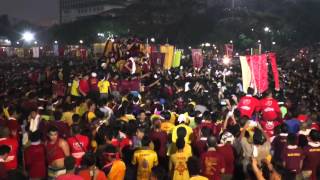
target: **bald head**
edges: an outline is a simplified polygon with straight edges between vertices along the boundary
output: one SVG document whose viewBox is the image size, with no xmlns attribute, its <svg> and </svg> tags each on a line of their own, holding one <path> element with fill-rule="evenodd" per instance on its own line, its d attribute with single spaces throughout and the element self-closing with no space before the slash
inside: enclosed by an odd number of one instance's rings
<svg viewBox="0 0 320 180">
<path fill-rule="evenodd" d="M 216 147 L 217 145 L 217 141 L 216 137 L 212 136 L 210 136 L 207 140 L 208 147 Z"/>
</svg>

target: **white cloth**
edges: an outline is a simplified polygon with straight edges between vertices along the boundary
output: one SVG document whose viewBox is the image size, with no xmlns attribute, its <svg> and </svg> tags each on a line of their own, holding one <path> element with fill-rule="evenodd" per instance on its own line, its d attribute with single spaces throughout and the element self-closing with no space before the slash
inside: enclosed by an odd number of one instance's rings
<svg viewBox="0 0 320 180">
<path fill-rule="evenodd" d="M 136 71 L 136 64 L 134 60 L 134 58 L 129 58 L 129 59 L 131 62 L 132 63 L 131 74 L 134 74 Z"/>
<path fill-rule="evenodd" d="M 39 129 L 38 128 L 40 121 L 40 116 L 38 113 L 35 118 L 30 120 L 30 125 L 29 130 L 32 132 L 34 132 Z"/>
</svg>

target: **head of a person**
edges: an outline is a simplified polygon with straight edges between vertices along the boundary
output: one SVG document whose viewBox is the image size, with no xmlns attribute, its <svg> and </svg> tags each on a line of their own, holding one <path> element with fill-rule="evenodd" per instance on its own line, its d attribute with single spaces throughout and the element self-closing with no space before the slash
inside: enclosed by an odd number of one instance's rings
<svg viewBox="0 0 320 180">
<path fill-rule="evenodd" d="M 257 128 L 254 129 L 253 140 L 253 144 L 258 145 L 263 145 L 266 139 L 265 138 L 261 130 Z"/>
<path fill-rule="evenodd" d="M 48 136 L 50 140 L 50 141 L 54 142 L 57 141 L 58 137 L 58 131 L 57 127 L 53 126 L 50 126 L 48 129 Z"/>
<path fill-rule="evenodd" d="M 177 137 L 179 138 L 183 138 L 187 135 L 187 131 L 185 127 L 179 127 L 177 130 Z"/>
<path fill-rule="evenodd" d="M 148 147 L 149 146 L 151 141 L 149 137 L 148 136 L 144 136 L 141 141 L 142 146 L 144 147 Z"/>
<path fill-rule="evenodd" d="M 152 170 L 150 178 L 150 180 L 168 180 L 167 174 L 166 170 L 163 167 L 159 166 L 155 166 L 157 167 L 153 167 Z"/>
<path fill-rule="evenodd" d="M 145 121 L 147 117 L 145 111 L 140 111 L 139 116 L 138 117 L 140 121 Z"/>
<path fill-rule="evenodd" d="M 254 89 L 250 87 L 247 89 L 247 94 L 249 95 L 253 95 L 254 93 Z"/>
<path fill-rule="evenodd" d="M 203 127 L 201 130 L 201 137 L 207 138 L 207 137 L 211 136 L 211 132 L 210 128 L 206 127 Z"/>
<path fill-rule="evenodd" d="M 0 138 L 5 138 L 9 137 L 10 133 L 10 131 L 8 127 L 0 127 Z"/>
<path fill-rule="evenodd" d="M 11 148 L 7 145 L 1 145 L 0 148 L 0 157 L 2 160 L 6 160 L 11 150 Z"/>
<path fill-rule="evenodd" d="M 57 121 L 61 120 L 62 116 L 62 112 L 58 111 L 55 111 L 54 113 L 54 117 L 56 121 Z"/>
<path fill-rule="evenodd" d="M 320 140 L 320 135 L 319 131 L 312 129 L 309 134 L 309 139 L 313 142 L 319 142 Z"/>
<path fill-rule="evenodd" d="M 273 93 L 271 89 L 270 89 L 266 91 L 265 94 L 266 97 L 273 97 Z"/>
<path fill-rule="evenodd" d="M 73 124 L 71 127 L 71 129 L 72 135 L 76 135 L 81 133 L 81 127 L 77 124 Z"/>
<path fill-rule="evenodd" d="M 73 171 L 75 167 L 75 158 L 72 156 L 68 156 L 64 158 L 64 163 L 66 171 Z"/>
<path fill-rule="evenodd" d="M 208 147 L 211 148 L 216 148 L 217 146 L 217 138 L 213 136 L 209 136 L 211 137 L 208 137 L 207 142 Z"/>
<path fill-rule="evenodd" d="M 72 117 L 73 124 L 79 124 L 80 122 L 80 115 L 76 114 L 75 113 Z"/>
<path fill-rule="evenodd" d="M 84 156 L 83 155 L 82 164 L 87 167 L 91 167 L 95 165 L 96 163 L 96 158 L 94 154 L 95 153 L 90 152 L 86 152 Z"/>
<path fill-rule="evenodd" d="M 182 150 L 185 146 L 185 142 L 184 138 L 178 138 L 176 141 L 176 146 L 178 150 Z"/>
<path fill-rule="evenodd" d="M 145 129 L 142 127 L 138 127 L 136 131 L 136 137 L 141 140 L 142 140 L 145 135 Z"/>
<path fill-rule="evenodd" d="M 196 157 L 195 156 L 191 156 L 191 158 L 190 156 L 187 162 L 187 165 L 190 177 L 191 176 L 199 175 L 200 173 L 200 160 Z"/>
<path fill-rule="evenodd" d="M 30 135 L 30 140 L 32 143 L 37 142 L 39 142 L 41 139 L 41 133 L 38 131 L 34 131 L 36 132 L 32 132 Z"/>
<path fill-rule="evenodd" d="M 281 133 L 288 133 L 288 127 L 286 123 L 283 123 L 280 125 Z"/>
<path fill-rule="evenodd" d="M 112 145 L 108 145 L 104 150 L 104 156 L 107 162 L 105 163 L 113 161 L 115 158 L 116 160 L 116 155 L 117 151 L 115 147 Z"/>
<path fill-rule="evenodd" d="M 296 145 L 297 143 L 297 138 L 296 134 L 290 133 L 289 133 L 287 137 L 287 141 L 288 145 Z"/>
</svg>

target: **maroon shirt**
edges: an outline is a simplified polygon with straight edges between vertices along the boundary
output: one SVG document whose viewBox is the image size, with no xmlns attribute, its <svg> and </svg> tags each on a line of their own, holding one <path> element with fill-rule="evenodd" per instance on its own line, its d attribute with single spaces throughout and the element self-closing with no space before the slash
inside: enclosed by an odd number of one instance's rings
<svg viewBox="0 0 320 180">
<path fill-rule="evenodd" d="M 282 153 L 282 159 L 285 164 L 285 168 L 291 172 L 295 173 L 299 173 L 301 172 L 301 168 L 300 165 L 304 158 L 303 151 L 300 147 L 296 146 L 289 146 L 285 147 Z"/>
<path fill-rule="evenodd" d="M 47 168 L 46 163 L 45 146 L 42 144 L 31 144 L 24 152 L 24 156 L 25 166 L 29 174 L 30 178 L 42 178 L 46 177 L 46 173 L 47 171 L 46 166 Z"/>
<path fill-rule="evenodd" d="M 316 176 L 317 169 L 319 168 L 320 164 L 320 143 L 312 143 L 308 142 L 310 143 L 303 149 L 305 157 L 303 164 L 303 170 L 311 170 L 312 172 L 311 180 L 315 180 L 317 179 Z"/>
<path fill-rule="evenodd" d="M 223 155 L 216 151 L 207 151 L 209 152 L 205 152 L 201 157 L 202 174 L 210 180 L 220 180 L 221 178 L 221 170 L 225 168 L 225 163 Z"/>
<path fill-rule="evenodd" d="M 221 154 L 224 158 L 225 162 L 225 172 L 226 174 L 230 174 L 232 175 L 234 171 L 234 162 L 235 160 L 233 147 L 229 144 L 224 144 L 226 145 L 221 145 L 220 147 L 220 144 L 217 148 L 217 152 Z"/>
<path fill-rule="evenodd" d="M 206 153 L 207 147 L 207 140 L 205 139 L 202 140 L 200 137 L 200 140 L 194 141 L 192 142 L 193 152 L 194 155 L 198 155 L 201 156 L 205 151 Z"/>
<path fill-rule="evenodd" d="M 155 149 L 159 157 L 165 157 L 166 155 L 166 145 L 168 140 L 168 136 L 166 132 L 160 131 L 161 132 L 152 131 L 150 134 L 150 139 L 152 140 L 155 147 Z"/>
<path fill-rule="evenodd" d="M 277 136 L 276 136 L 273 141 L 271 145 L 272 145 L 272 149 L 274 150 L 274 157 L 272 157 L 276 160 L 282 161 L 282 155 L 281 157 L 283 149 L 286 147 L 287 143 L 287 134 L 281 134 Z"/>
</svg>

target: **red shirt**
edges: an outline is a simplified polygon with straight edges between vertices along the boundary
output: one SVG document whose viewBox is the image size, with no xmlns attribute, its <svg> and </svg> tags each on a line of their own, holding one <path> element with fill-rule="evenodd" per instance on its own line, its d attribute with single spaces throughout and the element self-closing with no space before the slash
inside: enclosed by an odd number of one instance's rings
<svg viewBox="0 0 320 180">
<path fill-rule="evenodd" d="M 80 166 L 83 155 L 87 152 L 89 144 L 89 138 L 86 136 L 85 136 L 78 134 L 78 135 L 68 138 L 67 141 L 69 145 L 71 154 L 75 159 L 76 161 L 76 166 Z"/>
<path fill-rule="evenodd" d="M 89 82 L 90 84 L 90 90 L 95 92 L 98 91 L 99 91 L 98 84 L 99 80 L 96 78 L 90 78 Z"/>
<path fill-rule="evenodd" d="M 6 162 L 4 162 L 5 169 L 8 170 L 12 170 L 16 169 L 18 165 L 17 158 L 17 154 L 19 146 L 17 140 L 12 138 L 1 138 L 0 141 L 0 145 L 6 145 L 10 147 L 11 149 L 7 159 Z"/>
<path fill-rule="evenodd" d="M 303 151 L 302 149 L 297 146 L 292 147 L 288 146 L 286 147 L 285 147 L 282 153 L 282 159 L 284 163 L 285 161 L 285 168 L 291 172 L 295 173 L 299 173 L 301 172 L 301 168 L 300 165 L 304 158 Z"/>
<path fill-rule="evenodd" d="M 124 138 L 120 140 L 114 138 L 113 140 L 112 138 L 112 142 L 111 142 L 113 146 L 118 147 L 121 149 L 125 147 L 126 146 L 131 146 L 132 144 L 131 140 L 130 139 L 126 137 L 127 138 Z"/>
<path fill-rule="evenodd" d="M 251 118 L 254 112 L 258 110 L 259 104 L 259 100 L 249 95 L 245 95 L 247 96 L 243 96 L 240 100 L 237 107 L 239 109 L 241 117 L 246 116 L 250 118 Z"/>
<path fill-rule="evenodd" d="M 234 171 L 234 162 L 235 160 L 233 147 L 229 144 L 224 144 L 226 145 L 219 145 L 217 148 L 217 152 L 221 154 L 224 158 L 225 162 L 225 172 L 226 174 L 230 174 L 232 175 Z"/>
<path fill-rule="evenodd" d="M 24 152 L 24 158 L 25 166 L 29 174 L 30 178 L 42 178 L 46 177 L 47 171 L 46 166 L 47 168 L 46 161 L 46 156 L 45 147 L 43 144 L 39 143 L 40 144 L 31 144 L 31 146 L 27 147 Z"/>
<path fill-rule="evenodd" d="M 276 120 L 277 118 L 281 117 L 281 113 L 280 108 L 277 101 L 275 99 L 271 98 L 265 98 L 261 100 L 260 101 L 260 106 L 262 114 L 262 116 L 263 120 L 270 121 Z"/>
<path fill-rule="evenodd" d="M 309 142 L 309 144 L 303 149 L 305 157 L 303 164 L 303 170 L 310 170 L 312 171 L 311 180 L 316 180 L 316 174 L 317 170 L 320 165 L 320 143 L 313 143 Z"/>
<path fill-rule="evenodd" d="M 221 178 L 221 170 L 225 168 L 225 163 L 223 155 L 219 153 L 216 151 L 206 151 L 201 157 L 202 174 L 210 180 L 220 180 Z"/>
<path fill-rule="evenodd" d="M 61 159 L 65 157 L 64 151 L 62 149 L 59 145 L 59 140 L 60 142 L 59 138 L 54 144 L 51 144 L 49 141 L 46 145 L 47 159 L 49 165 L 53 163 L 56 160 Z"/>
<path fill-rule="evenodd" d="M 282 124 L 277 121 L 260 121 L 260 123 L 263 129 L 269 137 L 272 137 L 274 134 L 274 128 L 280 125 L 280 124 Z"/>
<path fill-rule="evenodd" d="M 88 81 L 89 80 L 81 79 L 79 83 L 79 89 L 85 93 L 88 94 L 90 90 L 89 84 Z"/>
<path fill-rule="evenodd" d="M 166 146 L 168 138 L 168 136 L 166 132 L 161 131 L 159 132 L 154 131 L 150 133 L 150 138 L 153 142 L 154 146 L 155 144 L 155 149 L 159 157 L 165 157 L 166 155 Z"/>
</svg>

